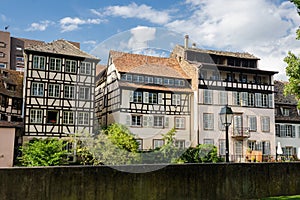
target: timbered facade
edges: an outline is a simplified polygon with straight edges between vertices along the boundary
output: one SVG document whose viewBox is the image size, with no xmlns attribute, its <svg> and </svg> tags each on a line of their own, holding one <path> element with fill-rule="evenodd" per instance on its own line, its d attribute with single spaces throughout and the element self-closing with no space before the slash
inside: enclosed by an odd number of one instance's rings
<svg viewBox="0 0 300 200">
<path fill-rule="evenodd" d="M 300 113 L 298 109 L 297 110 L 297 105 L 298 101 L 294 95 L 290 95 L 284 96 L 284 88 L 285 82 L 275 81 L 275 118 L 276 126 L 275 124 L 276 136 L 276 145 L 279 141 L 281 147 L 283 151 L 283 155 L 279 155 L 285 157 L 285 159 L 292 160 L 296 158 L 300 159 Z"/>
<path fill-rule="evenodd" d="M 241 53 L 205 50 L 194 47 L 182 46 L 177 45 L 170 56 L 176 58 L 187 74 L 193 77 L 192 84 L 193 90 L 197 92 L 194 103 L 194 120 L 193 129 L 197 134 L 197 143 L 201 144 L 206 143 L 213 144 L 219 148 L 219 155 L 225 155 L 225 128 L 221 123 L 219 117 L 219 112 L 224 105 L 229 105 L 232 109 L 234 113 L 233 122 L 229 128 L 230 134 L 229 144 L 230 161 L 245 161 L 250 158 L 247 154 L 248 151 L 257 151 L 260 155 L 264 155 L 268 157 L 275 154 L 275 137 L 274 98 L 274 92 L 273 75 L 278 72 L 261 70 L 257 68 L 259 59 L 248 53 Z"/>
<path fill-rule="evenodd" d="M 82 51 L 77 47 L 69 42 L 64 40 L 58 40 L 51 43 L 44 43 L 46 44 L 32 46 L 25 49 L 25 60 L 24 95 L 24 121 L 25 123 L 24 138 L 30 139 L 32 137 L 62 137 L 79 132 L 84 131 L 91 133 L 93 132 L 94 109 L 95 69 L 96 65 L 100 60 Z"/>
<path fill-rule="evenodd" d="M 191 139 L 193 136 L 190 130 L 191 114 L 191 99 L 192 91 L 190 87 L 190 79 L 180 67 L 176 59 L 155 57 L 114 51 L 110 51 L 107 68 L 99 74 L 96 86 L 96 111 L 99 122 L 99 124 L 105 126 L 115 122 L 127 125 L 132 133 L 135 134 L 140 144 L 141 149 L 152 149 L 163 145 L 162 134 L 166 133 L 174 126 L 177 130 L 176 135 L 177 145 L 183 147 L 190 144 Z"/>
</svg>

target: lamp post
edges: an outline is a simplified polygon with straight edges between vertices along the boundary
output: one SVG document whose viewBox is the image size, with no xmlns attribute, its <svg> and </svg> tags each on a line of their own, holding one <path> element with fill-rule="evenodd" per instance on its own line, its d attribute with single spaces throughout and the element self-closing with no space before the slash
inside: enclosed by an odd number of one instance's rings
<svg viewBox="0 0 300 200">
<path fill-rule="evenodd" d="M 226 153 L 226 162 L 229 162 L 229 138 L 228 134 L 229 126 L 230 126 L 232 121 L 233 113 L 232 109 L 226 105 L 221 109 L 221 110 L 219 114 L 221 122 L 225 127 L 226 129 L 226 145 L 225 149 Z"/>
</svg>

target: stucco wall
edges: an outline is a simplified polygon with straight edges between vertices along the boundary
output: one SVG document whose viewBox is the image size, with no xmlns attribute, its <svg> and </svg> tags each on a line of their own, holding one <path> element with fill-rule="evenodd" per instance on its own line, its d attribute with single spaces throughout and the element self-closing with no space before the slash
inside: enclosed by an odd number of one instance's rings
<svg viewBox="0 0 300 200">
<path fill-rule="evenodd" d="M 13 164 L 14 144 L 15 140 L 15 128 L 0 128 L 0 167 L 11 167 Z"/>
<path fill-rule="evenodd" d="M 117 170 L 106 166 L 90 167 L 60 167 L 38 168 L 14 168 L 0 169 L 0 196 L 2 200 L 13 199 L 41 199 L 54 200 L 115 199 L 177 199 L 254 199 L 269 196 L 300 194 L 300 163 L 245 163 L 241 164 L 200 164 L 178 165 L 171 165 L 164 167 L 156 165 L 145 165 L 121 167 Z M 120 170 L 127 171 L 151 171 L 147 173 L 133 173 L 121 172 Z M 157 168 L 162 168 L 156 171 L 150 170 Z"/>
</svg>

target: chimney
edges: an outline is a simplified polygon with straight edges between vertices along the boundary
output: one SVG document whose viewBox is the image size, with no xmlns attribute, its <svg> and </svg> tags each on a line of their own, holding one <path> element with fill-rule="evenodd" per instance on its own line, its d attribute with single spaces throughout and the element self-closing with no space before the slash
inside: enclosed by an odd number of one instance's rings
<svg viewBox="0 0 300 200">
<path fill-rule="evenodd" d="M 185 49 L 188 48 L 188 44 L 189 36 L 187 35 L 185 35 L 184 46 Z"/>
</svg>

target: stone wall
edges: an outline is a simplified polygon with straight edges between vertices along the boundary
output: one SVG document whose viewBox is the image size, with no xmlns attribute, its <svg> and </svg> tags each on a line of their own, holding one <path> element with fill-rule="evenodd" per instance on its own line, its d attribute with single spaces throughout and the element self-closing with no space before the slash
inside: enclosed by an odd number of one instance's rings
<svg viewBox="0 0 300 200">
<path fill-rule="evenodd" d="M 68 167 L 23 168 L 4 168 L 0 169 L 0 200 L 16 199 L 29 200 L 35 199 L 42 200 L 92 200 L 127 199 L 143 199 L 147 200 L 166 199 L 227 199 L 256 199 L 269 196 L 288 195 L 300 194 L 300 163 L 242 163 L 240 164 L 194 164 L 172 165 L 167 166 L 153 165 L 121 166 L 117 170 L 107 166 L 85 167 L 80 166 Z M 128 173 L 131 172 L 144 172 L 149 171 L 146 173 Z"/>
</svg>

